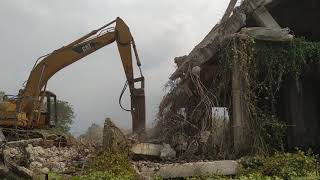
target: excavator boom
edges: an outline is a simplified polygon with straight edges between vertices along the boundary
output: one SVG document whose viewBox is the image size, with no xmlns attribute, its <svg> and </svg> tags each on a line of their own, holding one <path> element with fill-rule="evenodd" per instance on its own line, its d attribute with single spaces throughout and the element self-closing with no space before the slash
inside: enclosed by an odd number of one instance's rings
<svg viewBox="0 0 320 180">
<path fill-rule="evenodd" d="M 25 88 L 19 92 L 16 107 L 16 114 L 21 114 L 25 113 L 25 118 L 17 118 L 22 123 L 18 123 L 19 126 L 31 127 L 36 127 L 40 120 L 41 103 L 42 103 L 45 93 L 41 93 L 46 91 L 46 84 L 51 77 L 60 70 L 105 46 L 116 41 L 131 95 L 131 109 L 133 124 L 133 131 L 137 132 L 145 129 L 145 107 L 144 84 L 144 79 L 140 67 L 141 65 L 134 42 L 134 40 L 130 32 L 129 28 L 121 18 L 117 18 L 117 19 L 106 25 L 100 28 L 61 48 L 56 50 L 49 54 L 38 59 L 33 68 L 26 83 Z M 132 59 L 132 48 L 134 52 L 140 72 L 141 77 L 137 78 L 134 78 Z M 7 120 L 0 121 L 0 125 L 17 125 L 17 122 L 6 119 Z M 141 82 L 141 87 L 136 89 L 135 85 L 136 82 Z M 115 27 L 108 27 L 115 23 Z"/>
</svg>

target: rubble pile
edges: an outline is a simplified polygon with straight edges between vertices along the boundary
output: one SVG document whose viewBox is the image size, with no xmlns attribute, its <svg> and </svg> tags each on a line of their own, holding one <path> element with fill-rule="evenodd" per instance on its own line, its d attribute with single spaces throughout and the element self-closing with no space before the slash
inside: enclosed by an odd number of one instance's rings
<svg viewBox="0 0 320 180">
<path fill-rule="evenodd" d="M 84 167 L 86 161 L 90 158 L 90 154 L 92 150 L 84 148 L 70 147 L 58 147 L 54 146 L 46 148 L 39 146 L 34 146 L 31 144 L 29 144 L 25 147 L 8 147 L 4 150 L 4 154 L 10 157 L 10 159 L 18 165 L 25 167 L 30 170 L 34 172 L 46 174 L 50 172 L 62 173 L 75 171 L 75 169 Z"/>
<path fill-rule="evenodd" d="M 50 148 L 46 148 L 46 149 L 39 146 L 35 147 L 29 144 L 26 148 L 27 153 L 28 153 L 30 158 L 29 159 L 31 162 L 29 166 L 30 169 L 33 170 L 41 169 L 42 173 L 46 173 L 49 171 L 58 172 L 62 172 L 66 171 L 68 167 L 72 166 L 73 161 L 75 160 L 80 161 L 78 160 L 83 161 L 83 160 L 79 153 L 76 149 L 72 147 L 68 147 L 58 148 L 54 146 Z"/>
</svg>

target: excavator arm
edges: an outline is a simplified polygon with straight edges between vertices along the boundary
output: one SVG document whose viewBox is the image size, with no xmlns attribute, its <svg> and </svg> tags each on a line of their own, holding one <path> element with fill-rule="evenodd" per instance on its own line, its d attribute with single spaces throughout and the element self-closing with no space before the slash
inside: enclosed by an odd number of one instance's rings
<svg viewBox="0 0 320 180">
<path fill-rule="evenodd" d="M 61 48 L 56 50 L 49 54 L 38 59 L 31 72 L 27 81 L 24 89 L 19 92 L 17 104 L 17 114 L 26 113 L 26 118 L 24 123 L 19 123 L 27 127 L 31 126 L 35 127 L 39 118 L 39 114 L 44 93 L 41 93 L 46 90 L 46 84 L 51 77 L 60 70 L 105 46 L 116 41 L 122 62 L 131 95 L 131 109 L 133 125 L 133 132 L 144 130 L 145 126 L 145 106 L 144 83 L 144 79 L 140 68 L 141 64 L 139 58 L 135 45 L 134 40 L 127 25 L 125 23 L 121 18 L 117 18 L 117 19 L 102 27 Z M 137 78 L 134 78 L 132 59 L 132 48 L 134 52 L 140 72 L 141 77 Z M 134 85 L 139 82 L 141 83 L 141 87 L 137 89 Z M 115 27 L 111 27 L 109 26 L 115 23 Z M 23 122 L 23 117 L 19 119 Z"/>
</svg>

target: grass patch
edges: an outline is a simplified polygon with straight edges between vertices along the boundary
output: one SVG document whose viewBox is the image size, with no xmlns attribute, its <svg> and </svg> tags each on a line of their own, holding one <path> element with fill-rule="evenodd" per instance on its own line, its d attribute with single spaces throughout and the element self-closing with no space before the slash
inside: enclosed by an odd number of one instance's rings
<svg viewBox="0 0 320 180">
<path fill-rule="evenodd" d="M 298 151 L 294 153 L 289 153 L 277 152 L 270 156 L 269 157 L 259 156 L 244 158 L 241 161 L 241 173 L 244 176 L 252 174 L 253 175 L 261 175 L 261 177 L 270 177 L 284 179 L 294 179 L 300 177 L 306 177 L 315 175 L 317 171 L 317 160 L 318 156 L 314 155 L 310 152 L 306 153 L 300 150 L 296 150 Z"/>
<path fill-rule="evenodd" d="M 98 179 L 111 180 L 120 180 L 118 179 L 127 180 L 135 179 L 138 177 L 137 176 L 130 161 L 128 156 L 122 153 L 114 152 L 109 151 L 111 152 L 105 152 L 102 154 L 94 158 L 89 164 L 90 164 L 88 169 L 83 175 L 71 178 L 74 180 L 94 180 Z"/>
</svg>

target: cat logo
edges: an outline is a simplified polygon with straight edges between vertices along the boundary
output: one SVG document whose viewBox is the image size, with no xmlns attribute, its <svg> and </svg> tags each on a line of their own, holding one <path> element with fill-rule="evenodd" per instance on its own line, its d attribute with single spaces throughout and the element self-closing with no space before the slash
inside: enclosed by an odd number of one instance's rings
<svg viewBox="0 0 320 180">
<path fill-rule="evenodd" d="M 85 45 L 81 47 L 83 52 L 84 52 L 88 51 L 92 48 L 90 44 L 85 44 Z"/>
<path fill-rule="evenodd" d="M 94 49 L 95 49 L 96 46 L 95 43 L 85 43 L 87 44 L 82 44 L 73 48 L 74 51 L 78 53 L 85 53 Z"/>
</svg>

